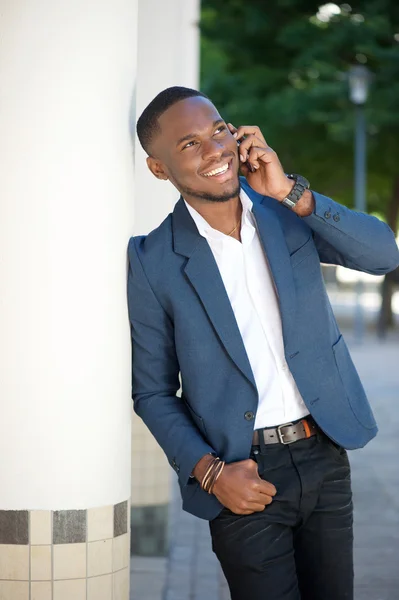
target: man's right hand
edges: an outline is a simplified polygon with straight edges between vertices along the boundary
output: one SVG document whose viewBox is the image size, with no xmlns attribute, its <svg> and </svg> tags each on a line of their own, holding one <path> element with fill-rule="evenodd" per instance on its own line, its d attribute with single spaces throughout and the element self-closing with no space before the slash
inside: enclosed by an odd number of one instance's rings
<svg viewBox="0 0 399 600">
<path fill-rule="evenodd" d="M 258 474 L 257 463 L 251 459 L 247 459 L 242 461 L 231 463 L 225 465 L 222 473 L 213 488 L 213 493 L 222 504 L 236 514 L 246 515 L 263 511 L 266 505 L 271 503 L 276 493 L 276 489 L 274 485 L 261 479 Z"/>
<path fill-rule="evenodd" d="M 226 464 L 220 476 L 213 487 L 213 493 L 222 504 L 236 514 L 250 514 L 264 510 L 265 506 L 271 503 L 273 497 L 276 493 L 276 489 L 274 485 L 261 479 L 258 474 L 257 463 L 251 459 L 247 459 L 242 461 Z M 203 457 L 197 464 L 193 473 L 199 482 L 201 482 L 207 469 L 213 460 L 212 456 L 208 454 Z"/>
</svg>

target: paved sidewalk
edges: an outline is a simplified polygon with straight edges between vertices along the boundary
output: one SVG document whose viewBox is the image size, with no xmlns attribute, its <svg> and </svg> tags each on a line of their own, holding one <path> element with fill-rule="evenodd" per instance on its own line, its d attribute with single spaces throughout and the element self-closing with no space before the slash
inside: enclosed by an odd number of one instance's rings
<svg viewBox="0 0 399 600">
<path fill-rule="evenodd" d="M 399 336 L 393 337 L 382 343 L 371 337 L 366 339 L 362 346 L 352 345 L 350 335 L 346 335 L 352 354 L 372 403 L 381 430 L 376 439 L 363 450 L 350 453 L 352 468 L 355 509 L 355 544 L 356 600 L 393 600 L 399 598 L 399 472 L 397 459 L 399 452 L 398 434 L 399 430 Z M 216 560 L 211 550 L 208 524 L 181 511 L 180 500 L 176 494 L 173 507 L 171 528 L 172 532 L 170 553 L 163 594 L 158 600 L 230 600 L 227 587 Z M 139 600 L 148 600 L 143 594 Z"/>
<path fill-rule="evenodd" d="M 364 449 L 350 453 L 352 467 L 355 510 L 355 600 L 393 600 L 399 597 L 399 470 L 398 466 L 399 442 L 399 336 L 388 339 L 385 343 L 379 343 L 373 340 L 361 347 L 351 346 L 352 354 L 371 401 L 380 430 L 378 436 Z"/>
<path fill-rule="evenodd" d="M 130 563 L 130 600 L 162 600 L 164 587 L 165 587 L 166 575 L 169 560 L 165 557 L 154 557 L 132 556 Z"/>
<path fill-rule="evenodd" d="M 181 503 L 178 490 L 174 488 L 174 508 L 171 525 L 172 530 L 168 569 L 162 600 L 219 600 L 220 575 L 221 571 L 218 563 L 212 552 L 210 538 L 208 522 L 194 517 L 182 511 L 180 507 Z"/>
</svg>

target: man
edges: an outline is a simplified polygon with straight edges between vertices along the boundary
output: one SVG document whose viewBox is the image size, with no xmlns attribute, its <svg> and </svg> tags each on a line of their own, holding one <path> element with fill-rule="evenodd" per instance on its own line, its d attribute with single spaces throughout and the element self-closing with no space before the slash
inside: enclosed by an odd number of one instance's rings
<svg viewBox="0 0 399 600">
<path fill-rule="evenodd" d="M 321 274 L 320 262 L 341 265 L 374 274 L 388 273 L 398 265 L 399 255 L 392 231 L 376 218 L 352 211 L 309 189 L 308 182 L 299 175 L 286 176 L 275 152 L 268 146 L 259 128 L 226 124 L 208 98 L 194 90 L 176 87 L 162 91 L 144 111 L 137 123 L 138 138 L 148 154 L 147 166 L 158 179 L 170 181 L 182 195 L 173 212 L 152 234 L 130 239 L 128 293 L 133 349 L 133 398 L 136 412 L 141 416 L 165 452 L 178 476 L 185 510 L 210 521 L 213 547 L 229 583 L 232 600 L 340 600 L 353 598 L 352 509 L 349 465 L 345 449 L 360 448 L 376 435 L 377 427 L 360 381 L 332 312 Z"/>
</svg>

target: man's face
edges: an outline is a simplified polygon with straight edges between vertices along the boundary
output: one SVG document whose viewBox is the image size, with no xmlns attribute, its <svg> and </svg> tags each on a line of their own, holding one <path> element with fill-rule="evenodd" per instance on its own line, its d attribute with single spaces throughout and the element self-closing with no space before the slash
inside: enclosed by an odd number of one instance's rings
<svg viewBox="0 0 399 600">
<path fill-rule="evenodd" d="M 152 156 L 147 159 L 149 168 L 158 178 L 170 180 L 186 200 L 197 199 L 214 202 L 222 202 L 238 196 L 240 188 L 238 174 L 239 165 L 236 141 L 216 109 L 210 101 L 202 97 L 193 97 L 178 102 L 169 108 L 159 119 L 161 131 L 154 139 L 151 150 Z"/>
</svg>

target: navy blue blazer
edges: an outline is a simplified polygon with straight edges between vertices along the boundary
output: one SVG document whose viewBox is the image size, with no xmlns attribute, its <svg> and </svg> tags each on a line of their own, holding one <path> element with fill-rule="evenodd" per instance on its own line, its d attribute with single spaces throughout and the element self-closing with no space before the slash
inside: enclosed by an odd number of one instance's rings
<svg viewBox="0 0 399 600">
<path fill-rule="evenodd" d="M 178 476 L 184 509 L 204 519 L 214 519 L 222 508 L 217 498 L 204 492 L 190 474 L 201 457 L 211 451 L 229 463 L 249 458 L 255 420 L 248 420 L 248 413 L 257 413 L 258 393 L 251 368 L 235 318 L 216 263 L 208 243 L 199 233 L 182 199 L 161 225 L 147 236 L 133 237 L 129 243 L 128 303 L 132 338 L 132 393 L 135 411 L 142 418 L 161 446 Z M 399 253 L 393 233 L 386 224 L 371 216 L 355 212 L 315 192 L 315 210 L 309 217 L 301 218 L 274 199 L 256 194 L 242 177 L 241 184 L 253 202 L 253 212 L 278 292 L 282 321 L 285 357 L 304 401 L 315 420 L 330 438 L 347 449 L 362 447 L 377 434 L 377 426 L 363 388 L 333 314 L 323 280 L 320 263 L 329 263 L 380 275 L 395 269 L 399 262 Z"/>
</svg>

